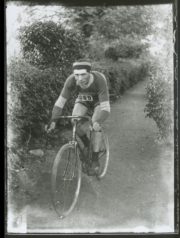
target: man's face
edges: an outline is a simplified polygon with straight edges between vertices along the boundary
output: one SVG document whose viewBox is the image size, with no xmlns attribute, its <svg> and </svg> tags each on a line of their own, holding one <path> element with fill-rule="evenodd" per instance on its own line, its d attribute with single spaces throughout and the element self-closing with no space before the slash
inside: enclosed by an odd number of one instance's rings
<svg viewBox="0 0 180 238">
<path fill-rule="evenodd" d="M 84 69 L 74 69 L 73 73 L 74 73 L 75 78 L 80 86 L 84 87 L 88 84 L 90 77 L 90 73 L 86 71 L 88 70 Z"/>
</svg>

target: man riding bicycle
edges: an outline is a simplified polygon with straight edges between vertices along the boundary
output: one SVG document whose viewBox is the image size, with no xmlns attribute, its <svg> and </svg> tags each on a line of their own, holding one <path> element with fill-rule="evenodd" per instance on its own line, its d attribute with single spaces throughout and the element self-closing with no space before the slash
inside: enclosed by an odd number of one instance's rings
<svg viewBox="0 0 180 238">
<path fill-rule="evenodd" d="M 98 156 L 100 150 L 101 142 L 101 124 L 106 120 L 110 113 L 109 93 L 107 83 L 105 76 L 101 73 L 96 71 L 91 71 L 91 62 L 83 60 L 78 61 L 73 63 L 73 73 L 66 80 L 63 88 L 57 100 L 54 105 L 50 122 L 50 124 L 47 130 L 48 133 L 55 129 L 58 118 L 62 115 L 62 111 L 66 102 L 73 94 L 74 91 L 78 93 L 73 110 L 72 115 L 75 116 L 80 116 L 91 115 L 92 117 L 93 135 L 93 147 L 92 166 L 89 172 L 89 174 L 93 173 L 99 169 L 99 165 Z M 77 133 L 83 142 L 86 148 L 89 144 L 88 133 L 88 128 L 86 123 L 81 122 L 81 123 L 78 127 Z"/>
</svg>

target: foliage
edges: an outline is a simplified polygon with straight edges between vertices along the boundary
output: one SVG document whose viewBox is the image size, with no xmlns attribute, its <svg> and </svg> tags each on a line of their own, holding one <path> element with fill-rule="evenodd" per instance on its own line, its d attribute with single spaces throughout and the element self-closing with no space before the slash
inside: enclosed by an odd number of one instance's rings
<svg viewBox="0 0 180 238">
<path fill-rule="evenodd" d="M 143 6 L 123 6 L 119 7 L 115 7 L 107 8 L 104 15 L 102 19 L 103 24 L 99 24 L 98 27 L 98 31 L 104 36 L 108 39 L 115 39 L 120 38 L 126 35 L 128 35 L 130 39 L 131 38 L 138 37 L 139 39 L 146 36 L 151 30 L 151 24 L 149 24 L 151 20 L 151 15 L 149 9 Z"/>
<path fill-rule="evenodd" d="M 84 38 L 88 38 L 93 35 L 96 31 L 96 24 L 102 17 L 105 14 L 104 9 L 106 8 L 102 7 L 75 7 L 71 8 L 66 8 L 67 12 L 69 12 L 70 24 L 73 29 L 74 27 L 80 31 L 86 37 Z"/>
<path fill-rule="evenodd" d="M 8 149 L 8 187 L 9 201 L 11 200 L 16 207 L 16 209 L 20 208 L 20 210 L 23 205 L 22 202 L 30 202 L 37 197 L 39 192 L 37 188 L 43 173 L 43 165 L 44 159 L 42 158 L 40 159 L 27 153 L 28 152 L 22 149 L 18 149 L 18 151 L 16 147 L 12 147 Z"/>
<path fill-rule="evenodd" d="M 163 12 L 161 8 L 157 8 L 154 12 L 156 19 L 160 19 L 160 27 L 155 27 L 154 32 L 157 33 L 153 36 L 156 43 L 157 41 L 161 42 L 162 50 L 154 56 L 151 60 L 149 75 L 149 81 L 146 89 L 147 97 L 148 101 L 145 108 L 146 116 L 151 117 L 156 123 L 159 130 L 158 140 L 171 140 L 173 136 L 173 114 L 174 116 L 173 109 L 173 34 L 172 13 L 170 8 L 163 9 L 165 10 Z"/>
<path fill-rule="evenodd" d="M 60 69 L 52 68 L 41 70 L 37 68 L 22 60 L 16 60 L 18 59 L 12 61 L 9 67 L 9 73 L 8 77 L 11 82 L 11 92 L 10 90 L 11 99 L 9 103 L 9 111 L 11 124 L 13 125 L 15 132 L 19 134 L 18 138 L 20 139 L 19 144 L 23 145 L 28 140 L 29 136 L 35 137 L 39 137 L 42 133 L 44 129 L 44 125 L 48 122 L 51 114 L 51 111 L 55 101 L 59 95 L 66 77 L 68 77 Z M 70 107 L 72 103 L 68 106 Z"/>
<path fill-rule="evenodd" d="M 11 99 L 9 105 L 9 109 L 10 121 L 16 134 L 18 134 L 19 144 L 24 145 L 31 138 L 40 136 L 44 128 L 44 124 L 49 121 L 51 111 L 55 101 L 59 95 L 65 80 L 72 70 L 72 62 L 83 55 L 83 41 L 82 37 L 71 30 L 66 30 L 60 25 L 50 21 L 46 22 L 35 22 L 28 26 L 22 27 L 19 36 L 21 43 L 23 54 L 25 60 L 19 59 L 17 58 L 13 59 L 8 67 L 8 79 L 11 84 L 11 92 L 10 90 Z M 72 103 L 71 101 L 65 109 L 65 113 L 69 113 L 69 111 L 72 107 Z"/>
<path fill-rule="evenodd" d="M 82 56 L 83 49 L 84 45 L 82 36 L 76 32 L 69 30 L 65 29 L 61 25 L 56 23 L 52 21 L 46 22 L 35 22 L 31 25 L 22 27 L 20 31 L 19 38 L 21 43 L 23 55 L 26 60 L 31 64 L 36 66 L 40 68 L 55 67 L 65 68 L 66 69 L 71 66 L 72 62 L 73 61 Z"/>
<path fill-rule="evenodd" d="M 136 58 L 140 57 L 145 51 L 148 46 L 141 42 L 147 35 L 151 34 L 152 28 L 152 10 L 151 6 L 126 6 L 112 7 L 77 7 L 67 8 L 67 13 L 69 10 L 69 19 L 70 17 L 69 25 L 73 28 L 75 28 L 85 36 L 86 40 L 88 55 L 93 61 L 101 60 L 105 57 L 112 60 L 116 61 L 120 58 Z M 87 33 L 84 28 L 84 27 L 87 28 Z"/>
<path fill-rule="evenodd" d="M 128 38 L 127 39 L 124 37 L 109 46 L 105 51 L 105 57 L 109 58 L 117 62 L 118 58 L 137 58 L 141 56 L 145 51 L 146 49 L 146 45 L 138 41 L 133 40 Z"/>
<path fill-rule="evenodd" d="M 87 37 L 94 35 L 97 31 L 100 38 L 102 36 L 110 40 L 119 38 L 125 35 L 129 35 L 132 39 L 135 35 L 140 37 L 139 38 L 143 37 L 147 35 L 151 29 L 151 12 L 150 8 L 147 8 L 143 6 L 121 6 L 117 7 L 77 7 L 73 8 L 73 12 L 70 12 L 71 16 L 71 22 L 72 26 L 76 26 L 78 28 L 83 32 L 86 25 L 91 26 L 91 29 L 86 36 Z"/>
<path fill-rule="evenodd" d="M 156 65 L 152 65 L 150 70 L 149 77 L 149 81 L 146 89 L 147 93 L 147 99 L 148 101 L 145 108 L 146 116 L 147 116 L 153 119 L 156 123 L 159 130 L 159 139 L 167 139 L 169 135 L 172 135 L 173 131 L 173 81 L 171 76 L 167 74 L 166 70 L 161 67 L 157 67 L 157 62 Z"/>
<path fill-rule="evenodd" d="M 110 94 L 114 96 L 115 98 L 121 95 L 129 88 L 135 84 L 139 81 L 143 80 L 147 77 L 148 69 L 148 63 L 144 60 L 136 60 L 136 62 L 133 60 L 124 60 L 117 62 L 116 63 L 110 60 L 108 61 L 104 61 L 95 62 L 94 65 L 94 70 L 97 70 L 103 73 L 106 77 L 108 81 L 109 88 Z"/>
<path fill-rule="evenodd" d="M 114 60 L 112 61 L 117 61 L 119 57 L 119 53 L 116 47 L 112 46 L 109 46 L 105 51 L 105 57 Z"/>
</svg>

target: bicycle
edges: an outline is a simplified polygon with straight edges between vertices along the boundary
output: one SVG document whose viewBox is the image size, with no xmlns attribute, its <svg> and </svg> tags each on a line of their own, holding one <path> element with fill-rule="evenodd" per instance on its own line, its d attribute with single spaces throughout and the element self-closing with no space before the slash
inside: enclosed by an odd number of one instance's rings
<svg viewBox="0 0 180 238">
<path fill-rule="evenodd" d="M 52 202 L 55 210 L 58 215 L 61 219 L 69 215 L 74 208 L 78 199 L 79 192 L 80 192 L 82 172 L 87 173 L 88 166 L 90 166 L 92 157 L 92 135 L 93 131 L 91 123 L 91 119 L 87 116 L 61 116 L 60 119 L 72 119 L 74 120 L 72 132 L 72 139 L 67 143 L 61 147 L 56 156 L 52 167 L 51 182 L 51 188 Z M 98 157 L 100 165 L 99 171 L 95 175 L 98 180 L 104 177 L 106 173 L 109 161 L 109 145 L 107 136 L 102 128 L 102 143 L 101 150 Z M 76 133 L 78 121 L 82 120 L 88 120 L 90 124 L 90 141 L 88 151 L 88 155 L 86 159 L 83 153 L 83 149 L 81 141 Z M 87 169 L 82 169 L 84 165 Z"/>
</svg>

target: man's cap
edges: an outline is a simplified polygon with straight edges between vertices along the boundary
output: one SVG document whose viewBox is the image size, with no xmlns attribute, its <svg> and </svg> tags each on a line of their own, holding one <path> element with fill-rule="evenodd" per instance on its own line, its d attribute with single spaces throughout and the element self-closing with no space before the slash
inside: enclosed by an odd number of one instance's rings
<svg viewBox="0 0 180 238">
<path fill-rule="evenodd" d="M 87 61 L 76 61 L 78 62 L 74 62 L 73 65 L 73 70 L 76 69 L 87 69 L 87 71 L 90 71 L 91 69 L 91 63 Z"/>
</svg>

